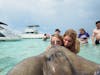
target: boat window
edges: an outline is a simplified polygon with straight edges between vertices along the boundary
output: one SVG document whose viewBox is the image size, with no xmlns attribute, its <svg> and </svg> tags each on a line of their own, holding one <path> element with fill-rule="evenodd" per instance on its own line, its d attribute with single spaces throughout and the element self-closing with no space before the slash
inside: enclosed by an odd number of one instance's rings
<svg viewBox="0 0 100 75">
<path fill-rule="evenodd" d="M 0 37 L 4 37 L 6 36 L 1 33 L 0 34 Z"/>
<path fill-rule="evenodd" d="M 35 32 L 26 32 L 28 34 L 33 33 Z"/>
<path fill-rule="evenodd" d="M 38 32 L 25 32 L 28 34 L 38 34 Z"/>
<path fill-rule="evenodd" d="M 33 33 L 35 32 L 30 32 Z"/>
</svg>

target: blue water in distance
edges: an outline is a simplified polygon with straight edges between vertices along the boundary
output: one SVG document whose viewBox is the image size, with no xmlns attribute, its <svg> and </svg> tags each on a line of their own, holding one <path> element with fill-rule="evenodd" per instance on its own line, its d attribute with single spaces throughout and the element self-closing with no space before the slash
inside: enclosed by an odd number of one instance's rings
<svg viewBox="0 0 100 75">
<path fill-rule="evenodd" d="M 32 56 L 38 55 L 46 50 L 47 46 L 51 43 L 50 42 L 49 40 L 45 41 L 44 41 L 41 39 L 22 39 L 24 40 L 16 41 L 0 41 L 0 75 L 6 75 L 9 70 L 15 65 L 24 59 Z M 79 54 L 77 54 L 87 59 L 100 64 L 100 45 L 98 46 L 93 46 L 90 41 L 89 44 L 85 45 L 81 45 L 81 49 Z"/>
</svg>

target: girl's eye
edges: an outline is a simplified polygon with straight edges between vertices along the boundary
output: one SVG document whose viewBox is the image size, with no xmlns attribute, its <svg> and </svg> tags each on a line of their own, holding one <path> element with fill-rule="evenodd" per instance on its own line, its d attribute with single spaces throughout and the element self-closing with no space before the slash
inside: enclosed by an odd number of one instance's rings
<svg viewBox="0 0 100 75">
<path fill-rule="evenodd" d="M 72 42 L 72 40 L 64 39 L 64 41 Z"/>
</svg>

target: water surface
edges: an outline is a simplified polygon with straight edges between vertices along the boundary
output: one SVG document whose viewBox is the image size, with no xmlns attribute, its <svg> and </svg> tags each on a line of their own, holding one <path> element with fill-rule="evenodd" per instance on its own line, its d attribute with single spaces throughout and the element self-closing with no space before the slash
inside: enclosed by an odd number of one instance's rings
<svg viewBox="0 0 100 75">
<path fill-rule="evenodd" d="M 43 52 L 44 52 L 47 47 L 49 44 L 50 43 L 49 40 L 45 41 L 44 41 L 41 39 L 22 39 L 24 40 L 16 41 L 0 41 L 0 75 L 6 75 L 7 72 L 15 65 L 24 59 L 32 56 L 38 55 Z M 81 45 L 81 49 L 79 54 L 77 54 L 87 59 L 100 64 L 100 45 L 98 46 L 93 46 L 90 41 L 89 44 L 85 45 Z"/>
</svg>

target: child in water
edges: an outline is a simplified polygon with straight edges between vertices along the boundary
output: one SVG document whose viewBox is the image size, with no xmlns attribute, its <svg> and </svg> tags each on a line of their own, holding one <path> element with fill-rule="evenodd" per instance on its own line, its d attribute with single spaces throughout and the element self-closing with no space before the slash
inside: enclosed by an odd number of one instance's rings
<svg viewBox="0 0 100 75">
<path fill-rule="evenodd" d="M 50 47 L 49 45 L 47 49 L 50 48 L 51 48 L 51 46 L 63 46 L 63 40 L 62 36 L 58 34 L 55 34 L 51 36 L 50 44 Z"/>
<path fill-rule="evenodd" d="M 70 29 L 66 31 L 63 36 L 64 47 L 65 47 L 71 51 L 72 52 L 76 54 L 79 53 L 80 49 L 80 43 L 78 39 L 77 38 L 77 34 L 75 30 L 71 29 Z"/>
</svg>

